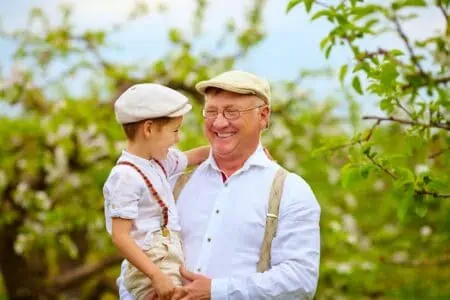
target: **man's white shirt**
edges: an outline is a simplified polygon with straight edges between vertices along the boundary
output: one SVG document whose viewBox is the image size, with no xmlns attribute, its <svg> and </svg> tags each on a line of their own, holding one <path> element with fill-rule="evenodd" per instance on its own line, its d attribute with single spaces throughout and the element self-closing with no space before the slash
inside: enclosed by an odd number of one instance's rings
<svg viewBox="0 0 450 300">
<path fill-rule="evenodd" d="M 263 273 L 258 273 L 256 268 L 263 239 L 269 198 L 272 182 L 279 165 L 268 159 L 260 145 L 256 151 L 247 161 L 242 168 L 224 181 L 221 172 L 211 156 L 197 168 L 181 193 L 177 202 L 179 219 L 182 230 L 186 268 L 212 278 L 212 299 L 312 299 L 317 285 L 320 251 L 320 234 L 319 230 L 320 208 L 315 197 L 308 184 L 296 174 L 289 173 L 285 181 L 280 207 L 277 234 L 273 240 L 271 254 L 271 269 Z M 121 299 L 131 299 L 123 287 L 119 278 Z"/>
</svg>

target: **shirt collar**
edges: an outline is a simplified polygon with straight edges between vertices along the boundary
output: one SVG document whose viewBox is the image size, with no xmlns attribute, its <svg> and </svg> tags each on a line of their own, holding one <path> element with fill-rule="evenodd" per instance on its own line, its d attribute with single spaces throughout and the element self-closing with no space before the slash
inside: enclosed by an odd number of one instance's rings
<svg viewBox="0 0 450 300">
<path fill-rule="evenodd" d="M 260 142 L 257 148 L 254 153 L 250 155 L 250 156 L 244 164 L 241 169 L 241 171 L 243 171 L 247 170 L 252 166 L 266 167 L 270 165 L 270 160 L 264 152 L 264 149 Z M 218 171 L 220 171 L 220 170 L 212 154 L 212 150 L 211 149 L 208 157 L 205 161 L 200 167 L 205 168 L 209 167 Z"/>
<path fill-rule="evenodd" d="M 151 161 L 151 160 L 143 158 L 144 157 L 137 156 L 125 150 L 122 150 L 122 154 L 120 158 L 119 157 L 119 161 L 123 161 L 127 160 L 135 163 L 142 166 L 148 166 Z"/>
</svg>

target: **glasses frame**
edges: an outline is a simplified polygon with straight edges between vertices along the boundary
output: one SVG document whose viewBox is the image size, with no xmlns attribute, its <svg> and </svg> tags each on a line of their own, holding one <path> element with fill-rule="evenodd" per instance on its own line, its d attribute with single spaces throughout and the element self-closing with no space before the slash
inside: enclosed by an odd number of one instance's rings
<svg viewBox="0 0 450 300">
<path fill-rule="evenodd" d="M 261 104 L 256 106 L 245 109 L 226 109 L 215 111 L 209 111 L 209 113 L 213 113 L 216 115 L 212 116 L 213 115 L 207 116 L 208 111 L 204 109 L 202 110 L 202 114 L 205 120 L 214 120 L 220 115 L 218 114 L 222 114 L 223 117 L 228 120 L 236 120 L 240 118 L 242 113 L 250 111 L 254 109 L 255 109 L 267 106 L 267 104 Z M 235 117 L 231 117 L 228 115 L 227 117 L 227 112 L 233 112 L 233 113 L 237 112 L 237 116 Z"/>
</svg>

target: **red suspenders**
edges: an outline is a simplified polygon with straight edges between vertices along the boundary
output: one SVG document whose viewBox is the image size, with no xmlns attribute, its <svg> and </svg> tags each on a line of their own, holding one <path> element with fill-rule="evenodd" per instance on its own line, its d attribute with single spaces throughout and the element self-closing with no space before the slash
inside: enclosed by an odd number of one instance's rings
<svg viewBox="0 0 450 300">
<path fill-rule="evenodd" d="M 167 227 L 168 221 L 168 208 L 167 206 L 161 198 L 148 177 L 134 164 L 128 161 L 122 161 L 117 164 L 120 165 L 127 165 L 133 168 L 141 175 L 145 182 L 148 188 L 152 195 L 156 200 L 162 211 L 161 222 L 161 229 L 164 236 L 167 236 L 169 231 L 168 231 Z M 164 172 L 164 173 L 167 177 L 167 174 L 161 163 L 155 160 L 160 166 Z"/>
</svg>

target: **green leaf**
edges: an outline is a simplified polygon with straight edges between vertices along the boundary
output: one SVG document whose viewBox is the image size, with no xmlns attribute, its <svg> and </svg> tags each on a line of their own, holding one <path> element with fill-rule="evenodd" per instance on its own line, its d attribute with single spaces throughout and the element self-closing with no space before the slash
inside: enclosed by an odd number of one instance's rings
<svg viewBox="0 0 450 300">
<path fill-rule="evenodd" d="M 361 174 L 360 169 L 358 165 L 350 164 L 346 164 L 341 171 L 341 183 L 344 188 L 349 188 L 353 185 L 354 185 L 357 180 L 361 179 Z"/>
<path fill-rule="evenodd" d="M 325 57 L 327 60 L 331 52 L 333 45 L 329 45 L 325 52 Z"/>
<path fill-rule="evenodd" d="M 324 49 L 326 45 L 330 40 L 329 36 L 326 36 L 326 37 L 322 39 L 320 43 L 320 48 L 322 52 L 323 50 Z"/>
<path fill-rule="evenodd" d="M 363 93 L 359 77 L 357 76 L 355 76 L 352 81 L 352 85 L 356 92 L 360 94 L 361 96 Z"/>
<path fill-rule="evenodd" d="M 169 38 L 173 43 L 177 43 L 181 41 L 182 41 L 182 36 L 179 30 L 175 29 L 171 29 L 169 32 Z"/>
<path fill-rule="evenodd" d="M 312 21 L 324 16 L 331 17 L 333 16 L 332 12 L 329 10 L 322 10 L 314 14 L 311 18 Z"/>
<path fill-rule="evenodd" d="M 290 0 L 286 8 L 286 13 L 288 13 L 297 5 L 303 1 L 304 0 Z"/>
<path fill-rule="evenodd" d="M 415 178 L 413 173 L 410 169 L 403 167 L 396 169 L 396 173 L 400 176 L 400 178 L 407 180 L 409 182 L 413 182 Z"/>
<path fill-rule="evenodd" d="M 406 193 L 405 193 L 401 199 L 400 203 L 397 208 L 397 215 L 400 220 L 403 221 L 406 215 L 408 210 L 410 207 L 412 203 L 412 197 Z"/>
<path fill-rule="evenodd" d="M 314 2 L 314 0 L 304 0 L 305 5 L 306 9 L 307 12 L 309 13 L 312 8 L 312 6 Z"/>
<path fill-rule="evenodd" d="M 392 112 L 393 108 L 394 107 L 390 98 L 386 98 L 380 101 L 380 106 L 381 110 L 388 112 Z"/>
<path fill-rule="evenodd" d="M 402 50 L 396 49 L 392 49 L 394 50 L 390 50 L 389 53 L 394 56 L 400 56 L 404 55 L 404 52 L 400 51 Z"/>
<path fill-rule="evenodd" d="M 360 167 L 360 174 L 363 179 L 367 179 L 371 170 L 373 170 L 373 166 L 371 165 L 365 165 Z"/>
<path fill-rule="evenodd" d="M 348 70 L 348 65 L 346 64 L 342 66 L 340 70 L 339 79 L 342 84 L 345 78 L 345 76 Z"/>
</svg>

